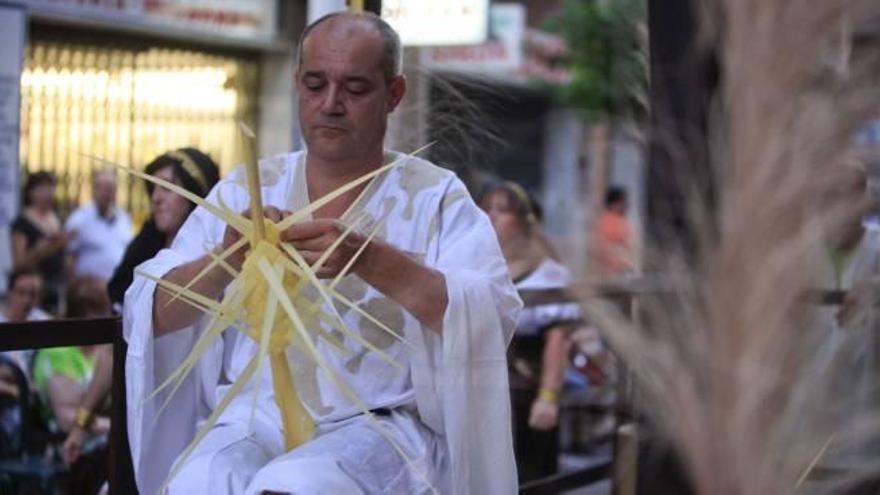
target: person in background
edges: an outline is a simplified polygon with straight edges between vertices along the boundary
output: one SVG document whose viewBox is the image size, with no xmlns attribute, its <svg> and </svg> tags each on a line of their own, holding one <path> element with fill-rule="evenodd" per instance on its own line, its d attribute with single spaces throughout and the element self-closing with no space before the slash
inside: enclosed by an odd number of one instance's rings
<svg viewBox="0 0 880 495">
<path fill-rule="evenodd" d="M 603 210 L 597 222 L 595 231 L 591 245 L 591 271 L 602 279 L 632 272 L 635 267 L 635 243 L 633 229 L 626 216 L 629 204 L 626 191 L 620 187 L 612 186 L 607 191 Z"/>
<path fill-rule="evenodd" d="M 30 376 L 30 360 L 33 352 L 24 350 L 0 352 L 0 457 L 19 454 L 22 443 L 21 432 L 23 417 L 28 400 L 26 391 Z M 41 300 L 43 284 L 40 272 L 35 269 L 20 269 L 12 272 L 8 278 L 7 302 L 0 310 L 0 323 L 17 323 L 49 318 L 47 314 L 37 308 L 37 304 Z"/>
<path fill-rule="evenodd" d="M 74 211 L 67 220 L 65 230 L 69 233 L 78 233 L 67 245 L 67 252 L 73 256 L 73 275 L 78 276 L 94 276 L 106 281 L 110 279 L 115 268 L 121 260 L 125 249 L 132 237 L 132 226 L 130 218 L 127 213 L 115 205 L 116 200 L 117 186 L 115 170 L 101 169 L 92 173 L 92 190 L 93 202 Z"/>
<path fill-rule="evenodd" d="M 109 345 L 93 346 L 48 348 L 38 351 L 33 366 L 33 380 L 36 388 L 47 398 L 51 413 L 60 429 L 66 433 L 76 425 L 87 424 L 93 433 L 106 433 L 109 429 L 109 419 L 105 417 L 99 418 L 84 417 L 78 408 L 98 361 L 107 358 L 111 350 Z M 111 312 L 103 280 L 96 277 L 86 276 L 75 279 L 71 284 L 68 291 L 68 318 L 95 318 L 109 316 Z"/>
<path fill-rule="evenodd" d="M 38 307 L 43 294 L 43 277 L 38 270 L 31 268 L 20 268 L 12 271 L 8 277 L 7 302 L 0 309 L 0 323 L 14 323 L 47 319 L 49 315 Z"/>
<path fill-rule="evenodd" d="M 146 188 L 151 201 L 152 213 L 140 232 L 128 246 L 108 285 L 109 296 L 115 310 L 121 307 L 126 291 L 131 284 L 135 267 L 154 256 L 162 249 L 170 245 L 178 230 L 194 207 L 194 205 L 182 197 L 163 188 L 147 183 Z M 204 198 L 219 179 L 219 168 L 209 156 L 194 148 L 183 148 L 165 153 L 157 157 L 145 167 L 145 173 L 170 181 Z"/>
<path fill-rule="evenodd" d="M 568 335 L 581 318 L 578 305 L 560 300 L 530 301 L 527 292 L 532 290 L 565 289 L 570 282 L 570 272 L 556 259 L 540 229 L 536 216 L 537 209 L 523 188 L 512 182 L 505 182 L 489 189 L 483 196 L 481 206 L 487 213 L 496 232 L 512 279 L 523 298 L 524 303 L 509 350 L 509 369 L 513 406 L 516 459 L 521 483 L 555 474 L 558 468 L 559 435 L 558 430 L 559 401 L 569 348 Z"/>
<path fill-rule="evenodd" d="M 106 368 L 112 353 L 112 345 L 49 348 L 37 352 L 33 367 L 33 377 L 34 387 L 44 399 L 47 409 L 43 411 L 46 421 L 61 433 L 68 433 L 78 428 L 87 432 L 89 437 L 94 439 L 90 456 L 76 465 L 72 465 L 69 480 L 71 493 L 90 495 L 96 493 L 107 477 L 106 437 L 110 427 L 110 421 L 107 416 L 84 410 L 79 406 L 90 382 L 98 369 Z M 67 298 L 67 318 L 97 318 L 110 316 L 110 306 L 105 283 L 102 279 L 92 276 L 81 276 L 71 281 L 66 292 Z"/>
<path fill-rule="evenodd" d="M 152 183 L 147 183 L 147 189 L 153 210 L 153 214 L 135 238 L 128 246 L 108 285 L 108 294 L 112 302 L 120 304 L 131 282 L 134 269 L 144 261 L 152 257 L 171 242 L 193 207 L 192 203 L 160 187 L 154 187 Z M 200 196 L 204 197 L 219 179 L 220 170 L 209 156 L 194 148 L 185 148 L 168 152 L 158 156 L 145 167 L 146 173 L 175 183 Z M 108 353 L 103 360 L 98 361 L 94 375 L 79 404 L 78 410 L 83 417 L 91 417 L 108 396 L 112 382 L 113 366 L 113 353 Z M 90 435 L 90 431 L 79 424 L 74 424 L 63 444 L 62 455 L 66 464 L 73 465 L 80 456 Z"/>
<path fill-rule="evenodd" d="M 153 257 L 161 249 L 169 245 L 194 206 L 180 196 L 147 182 L 147 191 L 151 201 L 153 213 L 140 232 L 128 246 L 106 289 L 112 304 L 121 304 L 126 290 L 131 283 L 135 267 L 144 261 Z M 185 148 L 165 153 L 157 157 L 144 168 L 146 173 L 172 182 L 203 198 L 219 179 L 219 169 L 209 156 L 194 148 Z M 104 359 L 98 362 L 92 379 L 78 406 L 81 416 L 91 416 L 103 402 L 110 391 L 112 375 L 112 352 L 108 352 Z M 75 423 L 64 442 L 63 451 L 64 461 L 70 465 L 76 462 L 89 436 L 89 430 Z"/>
<path fill-rule="evenodd" d="M 0 323 L 18 323 L 22 322 L 48 319 L 50 316 L 39 308 L 38 304 L 42 298 L 43 292 L 43 279 L 41 274 L 38 270 L 31 268 L 21 268 L 13 271 L 8 278 L 8 288 L 6 304 L 0 308 Z M 30 351 L 17 350 L 1 352 L 0 353 L 14 361 L 26 376 L 30 376 L 29 359 L 31 355 Z"/>
<path fill-rule="evenodd" d="M 37 269 L 41 272 L 45 286 L 45 290 L 41 306 L 51 312 L 57 312 L 60 301 L 64 263 L 64 250 L 70 239 L 76 235 L 74 232 L 65 232 L 55 208 L 54 195 L 56 182 L 53 175 L 44 171 L 29 174 L 23 193 L 24 208 L 12 224 L 11 238 L 13 265 L 15 269 Z"/>
</svg>

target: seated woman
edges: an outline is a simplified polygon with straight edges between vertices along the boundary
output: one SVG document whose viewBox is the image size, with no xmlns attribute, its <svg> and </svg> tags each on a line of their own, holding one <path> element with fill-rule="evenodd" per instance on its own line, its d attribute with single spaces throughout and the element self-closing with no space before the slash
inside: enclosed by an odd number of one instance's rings
<svg viewBox="0 0 880 495">
<path fill-rule="evenodd" d="M 37 306 L 43 297 L 44 289 L 43 277 L 36 268 L 20 268 L 15 270 L 9 275 L 7 285 L 8 290 L 6 304 L 0 307 L 0 323 L 16 323 L 46 319 L 50 316 Z M 4 351 L 0 353 L 10 359 L 26 376 L 30 377 L 30 363 L 31 351 L 19 350 L 15 351 Z"/>
<path fill-rule="evenodd" d="M 97 346 L 69 347 L 43 349 L 38 352 L 33 365 L 33 379 L 36 389 L 42 393 L 48 402 L 50 414 L 61 431 L 68 432 L 76 425 L 85 424 L 93 434 L 106 434 L 109 430 L 109 419 L 105 417 L 84 417 L 79 411 L 79 405 L 93 374 L 98 360 L 109 359 L 112 349 L 110 345 Z M 75 279 L 68 290 L 68 316 L 96 318 L 110 316 L 110 305 L 104 282 L 94 276 Z"/>
<path fill-rule="evenodd" d="M 560 300 L 542 300 L 535 304 L 525 301 L 509 350 L 508 357 L 515 432 L 514 445 L 520 481 L 526 482 L 552 475 L 558 470 L 559 436 L 558 426 L 559 400 L 569 345 L 569 334 L 581 317 L 579 306 Z M 561 293 L 570 283 L 570 272 L 559 262 L 541 231 L 536 205 L 520 186 L 511 182 L 505 182 L 490 189 L 482 198 L 481 205 L 488 215 L 495 229 L 513 281 L 519 291 L 548 290 Z"/>
<path fill-rule="evenodd" d="M 0 457 L 18 454 L 23 446 L 21 442 L 21 433 L 23 417 L 29 404 L 28 392 L 32 351 L 22 350 L 0 352 Z M 43 296 L 43 279 L 39 271 L 33 268 L 21 268 L 13 271 L 8 278 L 8 291 L 6 304 L 0 307 L 0 323 L 16 323 L 46 319 L 48 315 L 37 307 Z"/>
<path fill-rule="evenodd" d="M 135 268 L 145 261 L 152 258 L 161 249 L 170 245 L 179 229 L 195 206 L 180 196 L 147 182 L 146 187 L 151 202 L 152 214 L 134 240 L 129 244 L 121 261 L 107 287 L 110 299 L 114 307 L 121 306 L 125 292 L 132 281 Z M 194 148 L 184 148 L 165 153 L 157 157 L 144 168 L 146 173 L 172 182 L 204 198 L 219 179 L 219 168 L 209 156 Z M 78 405 L 81 415 L 88 416 L 104 399 L 110 391 L 112 368 L 112 354 L 106 360 L 98 362 L 93 379 Z M 66 463 L 73 464 L 78 458 L 89 433 L 86 429 L 75 424 L 64 444 L 63 456 Z"/>
</svg>

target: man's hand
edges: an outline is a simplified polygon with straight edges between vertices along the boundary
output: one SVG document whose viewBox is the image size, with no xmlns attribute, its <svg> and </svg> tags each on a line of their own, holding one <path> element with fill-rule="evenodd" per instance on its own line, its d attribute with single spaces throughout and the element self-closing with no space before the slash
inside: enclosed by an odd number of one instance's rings
<svg viewBox="0 0 880 495">
<path fill-rule="evenodd" d="M 241 234 L 227 224 L 224 234 L 222 246 L 222 251 L 225 251 L 241 239 Z M 244 260 L 248 247 L 246 244 L 240 249 L 230 255 L 226 260 L 235 270 L 240 270 Z M 289 215 L 289 212 L 283 212 L 277 208 L 270 206 L 263 208 L 263 217 L 274 223 L 281 221 L 283 217 Z M 251 218 L 250 208 L 241 213 L 242 217 Z"/>
<path fill-rule="evenodd" d="M 312 221 L 301 222 L 293 225 L 280 234 L 281 241 L 290 243 L 303 257 L 310 266 L 314 265 L 324 254 L 345 232 L 346 226 L 339 221 L 330 219 L 321 219 Z M 329 255 L 324 263 L 316 274 L 321 278 L 331 278 L 336 276 L 349 262 L 365 241 L 365 236 L 352 230 L 338 246 Z M 361 260 L 358 259 L 351 270 L 355 271 Z"/>
<path fill-rule="evenodd" d="M 441 273 L 423 265 L 388 243 L 373 238 L 352 266 L 351 271 L 377 290 L 406 309 L 423 324 L 438 333 L 442 333 L 442 323 L 448 302 L 445 278 Z M 327 219 L 296 223 L 280 234 L 281 241 L 290 243 L 303 257 L 312 266 L 345 232 L 346 226 L 338 220 Z M 340 243 L 327 258 L 316 276 L 323 278 L 333 278 L 345 268 L 367 239 L 363 234 L 352 230 Z"/>
</svg>

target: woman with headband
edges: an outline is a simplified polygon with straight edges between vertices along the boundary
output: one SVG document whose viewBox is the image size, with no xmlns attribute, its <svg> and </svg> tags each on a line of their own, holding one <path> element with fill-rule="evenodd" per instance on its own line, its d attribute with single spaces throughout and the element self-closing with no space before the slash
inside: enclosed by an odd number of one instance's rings
<svg viewBox="0 0 880 495">
<path fill-rule="evenodd" d="M 134 268 L 157 254 L 161 249 L 170 245 L 178 230 L 194 207 L 192 203 L 177 194 L 148 182 L 146 188 L 151 201 L 152 213 L 151 217 L 144 225 L 141 232 L 129 245 L 121 263 L 117 268 L 108 286 L 111 301 L 115 309 L 122 304 L 125 292 L 132 281 Z M 171 181 L 204 198 L 219 179 L 219 168 L 209 156 L 194 148 L 183 148 L 178 150 L 170 151 L 156 158 L 145 167 L 145 173 L 162 179 Z"/>
<path fill-rule="evenodd" d="M 513 412 L 515 453 L 521 483 L 555 474 L 557 470 L 559 398 L 568 351 L 568 333 L 580 317 L 579 307 L 573 303 L 546 301 L 533 305 L 527 301 L 520 315 L 508 355 Z M 541 230 L 535 205 L 521 185 L 511 182 L 504 182 L 488 190 L 481 203 L 495 229 L 513 281 L 519 291 L 566 288 L 570 281 L 569 271 L 557 260 Z"/>
<path fill-rule="evenodd" d="M 129 245 L 107 288 L 114 310 L 121 307 L 125 293 L 132 281 L 135 268 L 145 261 L 153 257 L 162 249 L 169 246 L 195 205 L 177 194 L 148 182 L 146 188 L 151 201 L 152 215 Z M 219 179 L 219 168 L 209 156 L 194 148 L 184 148 L 163 153 L 145 167 L 145 173 L 172 182 L 204 198 Z M 99 363 L 82 403 L 77 411 L 75 425 L 64 444 L 63 454 L 65 462 L 71 464 L 78 458 L 93 423 L 94 416 L 92 412 L 100 405 L 110 388 L 112 371 L 112 358 Z"/>
</svg>

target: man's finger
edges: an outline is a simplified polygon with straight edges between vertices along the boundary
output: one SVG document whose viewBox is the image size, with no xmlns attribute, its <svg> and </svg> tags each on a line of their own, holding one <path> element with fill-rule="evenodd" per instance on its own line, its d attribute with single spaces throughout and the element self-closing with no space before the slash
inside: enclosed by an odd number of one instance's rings
<svg viewBox="0 0 880 495">
<path fill-rule="evenodd" d="M 293 247 L 300 251 L 305 251 L 322 252 L 328 248 L 330 244 L 324 236 L 320 237 L 292 242 Z"/>
<path fill-rule="evenodd" d="M 282 219 L 282 212 L 277 208 L 273 206 L 264 207 L 264 217 L 276 223 Z"/>
<path fill-rule="evenodd" d="M 304 261 L 309 265 L 313 265 L 319 259 L 321 255 L 321 251 L 298 250 Z"/>
<path fill-rule="evenodd" d="M 335 228 L 334 222 L 326 220 L 317 220 L 313 221 L 307 221 L 296 223 L 281 233 L 281 240 L 287 242 L 291 242 L 315 238 L 318 237 Z"/>
<path fill-rule="evenodd" d="M 335 270 L 328 268 L 323 268 L 316 272 L 316 276 L 321 279 L 325 279 L 334 278 L 337 274 L 336 270 Z"/>
</svg>

